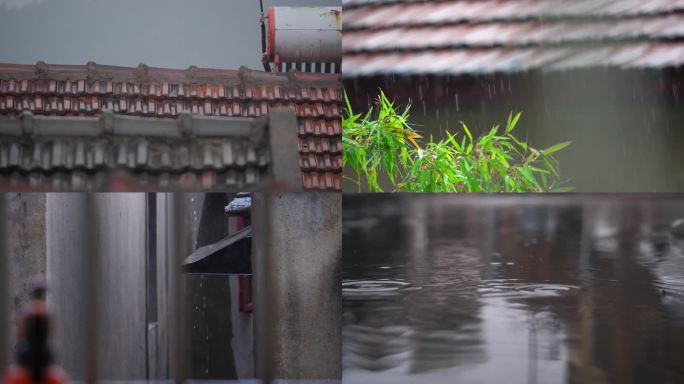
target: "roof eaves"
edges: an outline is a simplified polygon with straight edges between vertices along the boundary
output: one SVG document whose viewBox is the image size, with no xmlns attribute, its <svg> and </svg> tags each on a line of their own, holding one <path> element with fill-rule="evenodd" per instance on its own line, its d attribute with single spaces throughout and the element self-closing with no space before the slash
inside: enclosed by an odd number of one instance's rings
<svg viewBox="0 0 684 384">
<path fill-rule="evenodd" d="M 15 136 L 53 136 L 68 137 L 73 136 L 94 137 L 108 135 L 154 137 L 179 139 L 185 137 L 228 137 L 258 139 L 254 137 L 256 119 L 250 118 L 204 116 L 185 113 L 180 115 L 175 119 L 142 117 L 121 115 L 106 111 L 97 117 L 67 116 L 48 116 L 36 115 L 27 111 L 18 116 L 0 116 L 0 135 Z"/>
</svg>

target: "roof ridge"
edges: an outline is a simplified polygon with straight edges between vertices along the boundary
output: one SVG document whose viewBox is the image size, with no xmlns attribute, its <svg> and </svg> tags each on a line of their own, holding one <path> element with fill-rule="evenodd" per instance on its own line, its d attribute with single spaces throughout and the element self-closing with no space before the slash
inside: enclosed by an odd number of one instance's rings
<svg viewBox="0 0 684 384">
<path fill-rule="evenodd" d="M 293 70 L 286 73 L 274 73 L 251 69 L 243 65 L 239 69 L 205 68 L 192 65 L 185 69 L 154 67 L 141 63 L 136 67 L 129 67 L 98 64 L 91 60 L 84 65 L 58 64 L 49 64 L 39 60 L 35 65 L 26 64 L 0 63 L 0 79 L 13 79 L 17 80 L 32 79 L 79 80 L 105 80 L 128 81 L 146 83 L 157 81 L 192 83 L 206 83 L 232 85 L 286 85 L 290 83 L 294 85 L 311 85 L 324 86 L 336 88 L 340 87 L 340 74 L 315 73 L 301 72 Z"/>
</svg>

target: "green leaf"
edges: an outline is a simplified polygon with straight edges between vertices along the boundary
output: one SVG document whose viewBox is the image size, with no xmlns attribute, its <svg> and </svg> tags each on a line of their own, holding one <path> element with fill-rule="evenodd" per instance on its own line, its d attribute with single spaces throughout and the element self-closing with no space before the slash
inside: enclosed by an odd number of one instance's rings
<svg viewBox="0 0 684 384">
<path fill-rule="evenodd" d="M 473 138 L 471 133 L 470 132 L 470 131 L 465 123 L 461 121 L 460 124 L 461 124 L 464 131 L 472 144 L 473 141 Z"/>
<path fill-rule="evenodd" d="M 522 176 L 531 184 L 537 188 L 539 188 L 539 185 L 537 181 L 529 168 L 525 167 L 518 167 L 520 168 L 516 168 L 517 172 Z"/>
<path fill-rule="evenodd" d="M 382 193 L 378 178 L 385 173 L 393 191 L 428 192 L 493 192 L 566 191 L 570 188 L 557 188 L 559 175 L 557 161 L 551 154 L 563 149 L 569 143 L 561 143 L 538 152 L 524 141 L 519 140 L 511 134 L 522 114 L 509 114 L 504 131 L 495 125 L 485 134 L 475 139 L 466 124 L 461 122 L 464 134 L 460 140 L 449 132 L 445 132 L 435 141 L 431 136 L 426 143 L 417 144 L 408 138 L 421 139 L 409 122 L 410 103 L 404 108 L 398 109 L 381 89 L 374 102 L 365 113 L 354 114 L 346 89 L 344 95 L 345 109 L 342 122 L 342 166 L 353 171 L 359 191 L 365 190 Z"/>
<path fill-rule="evenodd" d="M 447 138 L 452 145 L 460 152 L 462 152 L 462 148 L 459 144 L 455 139 L 455 135 L 451 135 L 447 130 L 446 132 Z"/>
<path fill-rule="evenodd" d="M 516 117 L 511 118 L 512 114 L 513 113 L 509 114 L 509 118 L 507 124 L 506 131 L 504 132 L 509 133 L 515 128 L 515 127 L 520 117 L 522 112 L 519 112 L 519 113 L 514 116 Z"/>
<path fill-rule="evenodd" d="M 566 141 L 552 146 L 540 151 L 542 153 L 545 155 L 549 155 L 563 149 L 573 143 L 571 142 L 573 141 Z"/>
</svg>

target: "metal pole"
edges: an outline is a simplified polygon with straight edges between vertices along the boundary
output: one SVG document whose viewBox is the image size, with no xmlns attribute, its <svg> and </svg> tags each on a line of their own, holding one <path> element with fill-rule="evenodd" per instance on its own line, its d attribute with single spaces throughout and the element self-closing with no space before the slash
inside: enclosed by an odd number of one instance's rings
<svg viewBox="0 0 684 384">
<path fill-rule="evenodd" d="M 8 354 L 9 350 L 8 343 L 8 335 L 10 320 L 8 316 L 9 312 L 8 301 L 8 282 L 9 278 L 7 250 L 7 217 L 6 213 L 7 203 L 7 194 L 0 194 L 0 375 L 4 374 L 8 363 Z"/>
</svg>

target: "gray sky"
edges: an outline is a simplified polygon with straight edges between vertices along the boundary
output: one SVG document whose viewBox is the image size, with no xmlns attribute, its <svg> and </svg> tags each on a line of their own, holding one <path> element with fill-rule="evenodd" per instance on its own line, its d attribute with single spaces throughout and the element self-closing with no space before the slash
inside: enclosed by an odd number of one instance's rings
<svg viewBox="0 0 684 384">
<path fill-rule="evenodd" d="M 9 63 L 34 64 L 39 60 L 53 64 L 85 64 L 89 61 L 110 65 L 135 66 L 142 62 L 150 66 L 184 69 L 191 65 L 214 68 L 237 68 L 242 65 L 263 70 L 260 60 L 261 38 L 258 20 L 259 0 L 0 0 L 0 62 Z M 264 9 L 271 5 L 292 6 L 341 6 L 341 0 L 264 0 Z"/>
</svg>

